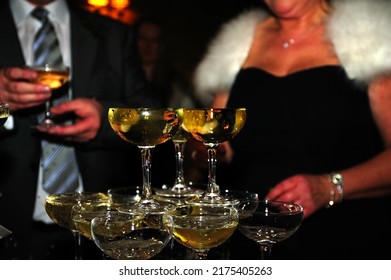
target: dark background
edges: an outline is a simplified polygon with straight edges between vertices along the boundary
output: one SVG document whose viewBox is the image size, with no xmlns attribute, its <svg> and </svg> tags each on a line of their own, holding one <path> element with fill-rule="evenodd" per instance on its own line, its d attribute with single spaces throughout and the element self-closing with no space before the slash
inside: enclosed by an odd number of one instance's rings
<svg viewBox="0 0 391 280">
<path fill-rule="evenodd" d="M 207 46 L 222 24 L 242 11 L 256 7 L 264 6 L 263 0 L 200 0 L 196 1 L 184 0 L 129 0 L 129 6 L 124 9 L 115 9 L 112 4 L 113 0 L 109 1 L 109 5 L 105 7 L 97 8 L 87 4 L 87 0 L 69 0 L 83 6 L 90 11 L 97 12 L 124 22 L 132 26 L 139 17 L 150 17 L 155 19 L 160 22 L 164 30 L 166 47 L 166 55 L 169 61 L 189 79 L 191 79 L 192 72 L 204 53 Z"/>
<path fill-rule="evenodd" d="M 184 0 L 129 0 L 129 6 L 119 9 L 114 7 L 114 0 L 109 0 L 107 6 L 98 8 L 89 4 L 87 0 L 69 0 L 75 3 L 79 4 L 92 12 L 97 12 L 124 22 L 127 24 L 132 25 L 141 17 L 153 18 L 160 22 L 164 30 L 166 47 L 166 55 L 169 61 L 181 72 L 189 79 L 191 79 L 193 71 L 205 52 L 208 45 L 223 23 L 237 15 L 242 11 L 257 7 L 263 7 L 264 0 L 200 0 L 196 1 Z"/>
<path fill-rule="evenodd" d="M 131 8 L 139 16 L 151 16 L 157 18 L 162 24 L 165 31 L 167 47 L 167 51 L 174 63 L 185 71 L 191 71 L 202 55 L 211 39 L 216 33 L 222 23 L 235 16 L 241 11 L 259 6 L 264 2 L 261 0 L 201 0 L 197 1 L 181 0 L 133 0 L 131 3 Z"/>
</svg>

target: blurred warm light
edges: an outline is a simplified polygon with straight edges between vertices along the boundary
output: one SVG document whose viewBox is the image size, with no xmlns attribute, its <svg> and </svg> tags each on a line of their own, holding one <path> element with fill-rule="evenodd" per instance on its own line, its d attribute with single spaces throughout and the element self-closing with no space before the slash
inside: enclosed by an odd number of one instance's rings
<svg viewBox="0 0 391 280">
<path fill-rule="evenodd" d="M 119 9 L 121 9 L 125 8 L 129 6 L 129 0 L 111 0 L 111 7 Z"/>
<path fill-rule="evenodd" d="M 129 0 L 110 0 L 112 1 L 106 0 L 87 0 L 88 4 L 93 6 L 96 7 L 102 7 L 109 6 L 112 8 L 119 9 L 123 9 L 129 6 Z"/>
<path fill-rule="evenodd" d="M 84 5 L 84 8 L 91 12 L 100 14 L 114 19 L 122 22 L 126 24 L 133 24 L 136 19 L 136 14 L 130 7 L 130 0 L 88 0 L 83 3 L 87 3 L 87 5 Z"/>
<path fill-rule="evenodd" d="M 109 0 L 88 0 L 88 4 L 93 5 L 91 6 L 102 7 L 107 6 L 109 4 Z"/>
</svg>

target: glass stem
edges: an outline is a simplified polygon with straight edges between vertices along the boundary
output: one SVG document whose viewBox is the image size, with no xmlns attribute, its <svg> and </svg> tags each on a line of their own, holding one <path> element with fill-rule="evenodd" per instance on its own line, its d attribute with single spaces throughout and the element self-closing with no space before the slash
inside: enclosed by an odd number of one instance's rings
<svg viewBox="0 0 391 280">
<path fill-rule="evenodd" d="M 151 181 L 151 162 L 152 164 L 151 148 L 140 148 L 142 160 L 143 183 L 143 193 L 144 201 L 151 201 L 153 198 L 152 194 Z"/>
<path fill-rule="evenodd" d="M 194 255 L 194 259 L 197 260 L 206 260 L 208 255 L 208 251 L 195 251 Z"/>
<path fill-rule="evenodd" d="M 81 250 L 82 252 L 81 243 L 81 236 L 77 231 L 73 230 L 72 229 L 73 238 L 74 236 L 75 252 L 75 260 L 82 260 L 82 255 Z"/>
<path fill-rule="evenodd" d="M 184 151 L 185 143 L 187 142 L 174 142 L 175 151 L 176 159 L 176 175 L 174 184 L 174 188 L 180 188 L 180 186 L 184 186 L 185 185 L 184 172 L 183 166 L 184 156 Z"/>
<path fill-rule="evenodd" d="M 51 114 L 50 110 L 51 106 L 51 102 L 49 99 L 47 102 L 46 100 L 45 107 L 45 114 L 44 119 L 46 120 L 50 120 L 51 118 Z"/>
<path fill-rule="evenodd" d="M 216 152 L 217 154 L 216 147 L 207 147 L 208 157 L 208 165 L 209 169 L 208 174 L 208 180 L 207 193 L 206 195 L 214 197 L 219 195 L 219 188 L 217 184 L 216 183 L 216 171 L 217 159 Z"/>
<path fill-rule="evenodd" d="M 270 260 L 271 258 L 271 253 L 272 245 L 260 244 L 261 255 L 261 259 L 264 260 Z"/>
</svg>

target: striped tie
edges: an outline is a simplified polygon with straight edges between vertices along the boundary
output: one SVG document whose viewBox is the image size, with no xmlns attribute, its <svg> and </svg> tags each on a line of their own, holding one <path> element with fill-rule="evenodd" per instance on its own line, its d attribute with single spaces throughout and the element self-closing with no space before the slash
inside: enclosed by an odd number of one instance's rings
<svg viewBox="0 0 391 280">
<path fill-rule="evenodd" d="M 59 66 L 63 63 L 60 49 L 58 40 L 53 26 L 50 22 L 48 18 L 48 12 L 45 8 L 38 7 L 32 11 L 32 16 L 41 22 L 42 26 L 41 27 L 36 34 L 34 38 L 34 42 L 33 47 L 35 59 L 35 65 L 39 66 L 43 66 L 47 64 L 54 66 Z"/>
<path fill-rule="evenodd" d="M 71 192 L 76 190 L 78 186 L 78 171 L 74 148 L 56 144 L 43 140 L 41 141 L 42 151 L 42 170 L 43 174 L 42 185 L 45 190 L 49 193 L 56 193 Z M 34 37 L 33 49 L 34 53 L 34 64 L 38 66 L 43 66 L 47 64 L 54 66 L 60 66 L 63 62 L 58 40 L 53 26 L 48 19 L 48 11 L 40 7 L 32 11 L 32 16 L 40 21 L 42 25 Z M 66 94 L 61 97 L 53 101 L 57 104 L 68 99 L 70 99 Z M 43 116 L 38 117 L 43 119 Z"/>
</svg>

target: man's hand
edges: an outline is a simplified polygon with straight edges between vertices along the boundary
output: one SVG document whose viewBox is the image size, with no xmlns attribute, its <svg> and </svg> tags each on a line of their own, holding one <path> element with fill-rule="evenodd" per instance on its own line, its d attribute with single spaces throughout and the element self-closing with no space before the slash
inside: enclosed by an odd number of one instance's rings
<svg viewBox="0 0 391 280">
<path fill-rule="evenodd" d="M 39 130 L 42 132 L 62 137 L 69 141 L 82 142 L 88 142 L 95 138 L 101 126 L 101 119 L 103 115 L 103 106 L 97 101 L 93 99 L 83 98 L 73 100 L 62 103 L 51 109 L 52 115 L 56 116 L 68 113 L 73 113 L 76 117 L 75 123 L 70 125 L 60 126 L 56 126 L 49 128 Z"/>
<path fill-rule="evenodd" d="M 38 75 L 36 71 L 26 69 L 18 67 L 8 67 L 0 70 L 0 100 L 5 103 L 8 103 L 10 108 L 11 113 L 18 110 L 34 107 L 43 103 L 49 99 L 51 95 L 51 89 L 47 86 L 33 83 L 30 81 L 36 79 Z"/>
</svg>

